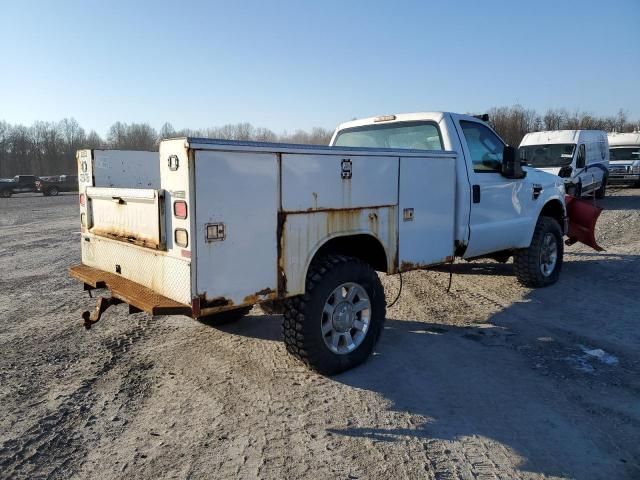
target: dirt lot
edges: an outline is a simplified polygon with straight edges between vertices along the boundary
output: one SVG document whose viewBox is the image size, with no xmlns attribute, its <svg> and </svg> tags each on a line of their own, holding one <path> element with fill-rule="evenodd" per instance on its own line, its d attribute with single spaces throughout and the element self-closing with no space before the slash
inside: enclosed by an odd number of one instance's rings
<svg viewBox="0 0 640 480">
<path fill-rule="evenodd" d="M 578 246 L 569 247 L 559 284 L 536 292 L 517 285 L 509 266 L 487 261 L 455 264 L 452 291 L 447 293 L 447 271 L 416 272 L 406 275 L 400 303 L 388 310 L 387 326 L 375 355 L 364 366 L 333 378 L 319 377 L 288 356 L 280 339 L 280 317 L 263 315 L 258 309 L 238 323 L 218 330 L 185 317 L 126 316 L 126 306 L 113 307 L 91 332 L 80 328 L 80 312 L 93 306 L 79 284 L 66 276 L 66 268 L 79 261 L 77 196 L 24 196 L 0 200 L 0 452 L 1 478 L 303 478 L 528 478 L 639 479 L 640 470 L 640 190 L 620 189 L 604 200 L 598 238 L 608 250 L 600 254 Z M 391 297 L 398 291 L 397 277 L 383 279 Z"/>
</svg>

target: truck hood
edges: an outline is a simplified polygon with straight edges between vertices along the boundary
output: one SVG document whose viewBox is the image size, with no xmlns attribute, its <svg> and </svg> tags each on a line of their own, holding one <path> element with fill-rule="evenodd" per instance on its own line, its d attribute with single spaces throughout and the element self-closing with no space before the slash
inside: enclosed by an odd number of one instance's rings
<svg viewBox="0 0 640 480">
<path fill-rule="evenodd" d="M 615 166 L 625 166 L 623 167 L 630 166 L 640 163 L 640 161 L 636 160 L 619 160 L 615 161 L 610 161 L 610 167 Z"/>
<path fill-rule="evenodd" d="M 559 194 L 564 195 L 564 180 L 551 171 L 559 171 L 559 168 L 552 168 L 540 169 L 532 167 L 523 167 L 524 170 L 527 171 L 527 175 L 526 179 L 531 183 L 539 184 L 547 189 L 552 188 L 557 188 Z"/>
<path fill-rule="evenodd" d="M 558 175 L 559 172 L 561 167 L 546 167 L 542 168 L 534 168 L 537 170 L 548 173 L 554 175 Z"/>
</svg>

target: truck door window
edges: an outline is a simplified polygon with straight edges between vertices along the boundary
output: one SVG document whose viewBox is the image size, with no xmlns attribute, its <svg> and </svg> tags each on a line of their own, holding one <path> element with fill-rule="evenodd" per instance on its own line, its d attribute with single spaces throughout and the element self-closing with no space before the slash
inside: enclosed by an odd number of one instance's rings
<svg viewBox="0 0 640 480">
<path fill-rule="evenodd" d="M 387 124 L 368 125 L 346 129 L 339 132 L 333 145 L 347 147 L 391 148 L 398 149 L 444 150 L 439 129 L 434 123 L 422 122 L 396 122 Z"/>
<path fill-rule="evenodd" d="M 504 144 L 496 134 L 491 129 L 480 123 L 468 121 L 459 121 L 472 159 L 474 171 L 479 173 L 488 172 L 500 172 L 502 167 Z"/>
</svg>

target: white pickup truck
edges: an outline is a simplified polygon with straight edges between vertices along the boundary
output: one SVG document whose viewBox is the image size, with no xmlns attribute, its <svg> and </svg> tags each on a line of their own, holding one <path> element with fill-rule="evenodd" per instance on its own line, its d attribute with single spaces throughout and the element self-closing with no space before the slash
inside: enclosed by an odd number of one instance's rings
<svg viewBox="0 0 640 480">
<path fill-rule="evenodd" d="M 456 256 L 467 259 L 485 256 L 506 262 L 513 255 L 516 276 L 525 286 L 544 287 L 557 281 L 563 261 L 563 235 L 568 232 L 563 180 L 552 174 L 522 167 L 513 147 L 507 146 L 485 122 L 472 116 L 437 112 L 385 116 L 344 123 L 337 128 L 329 147 L 183 138 L 162 141 L 159 154 L 136 157 L 148 163 L 147 179 L 139 161 L 134 162 L 135 183 L 128 177 L 126 157 L 132 152 L 78 151 L 82 264 L 71 268 L 70 273 L 85 284 L 85 289 L 104 288 L 111 290 L 111 297 L 99 299 L 95 313 L 84 312 L 85 326 L 93 324 L 110 304 L 127 302 L 131 311 L 143 310 L 155 315 L 183 314 L 216 322 L 230 321 L 245 315 L 255 303 L 284 310 L 284 336 L 288 351 L 323 374 L 334 374 L 361 363 L 371 353 L 383 327 L 386 306 L 384 292 L 376 271 L 392 274 L 452 262 Z"/>
</svg>

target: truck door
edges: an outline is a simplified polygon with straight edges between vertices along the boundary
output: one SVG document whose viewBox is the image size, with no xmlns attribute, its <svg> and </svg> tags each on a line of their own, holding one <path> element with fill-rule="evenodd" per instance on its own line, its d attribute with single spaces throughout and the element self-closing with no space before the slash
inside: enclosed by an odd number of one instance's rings
<svg viewBox="0 0 640 480">
<path fill-rule="evenodd" d="M 509 179 L 501 175 L 501 171 L 504 143 L 496 133 L 483 123 L 466 119 L 456 121 L 455 125 L 461 139 L 463 151 L 468 167 L 471 186 L 470 237 L 468 246 L 465 254 L 467 258 L 507 249 L 526 247 L 529 240 L 525 236 L 531 221 L 531 209 L 532 187 L 526 179 Z"/>
<path fill-rule="evenodd" d="M 581 183 L 583 193 L 590 191 L 593 185 L 594 181 L 593 176 L 593 172 L 589 171 L 588 164 L 586 145 L 582 143 L 578 145 L 576 157 L 576 168 L 579 172 L 576 180 L 577 182 Z"/>
</svg>

